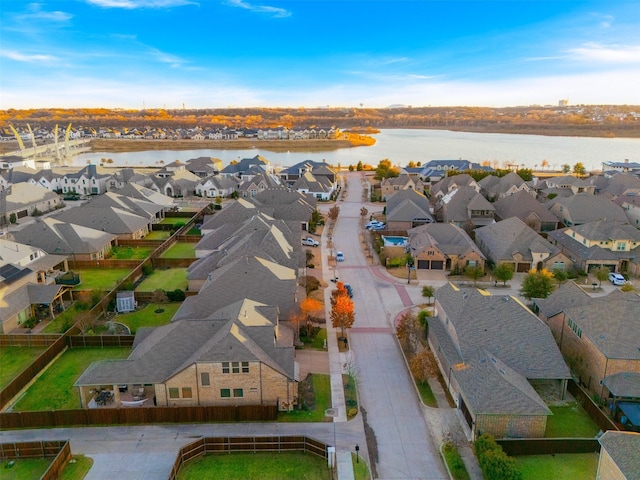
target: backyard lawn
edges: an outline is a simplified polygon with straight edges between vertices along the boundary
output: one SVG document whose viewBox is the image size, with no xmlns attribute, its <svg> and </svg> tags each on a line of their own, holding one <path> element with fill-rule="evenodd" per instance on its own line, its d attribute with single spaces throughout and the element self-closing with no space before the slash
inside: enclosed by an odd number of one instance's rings
<svg viewBox="0 0 640 480">
<path fill-rule="evenodd" d="M 303 404 L 303 409 L 299 410 L 297 409 L 300 405 L 293 412 L 278 412 L 278 421 L 285 422 L 318 422 L 331 421 L 331 419 L 325 415 L 325 410 L 331 407 L 331 393 L 330 376 L 323 374 L 310 374 L 313 391 L 313 395 L 308 395 L 304 390 L 305 381 L 299 383 L 299 397 Z"/>
<path fill-rule="evenodd" d="M 200 480 L 204 479 L 229 480 L 283 480 L 287 479 L 300 480 L 326 480 L 330 479 L 326 459 L 301 452 L 287 452 L 285 453 L 238 453 L 201 456 L 184 464 L 178 476 L 178 480 Z"/>
<path fill-rule="evenodd" d="M 160 223 L 160 224 L 167 225 L 174 225 L 180 223 L 185 224 L 192 218 L 188 217 L 165 217 Z"/>
<path fill-rule="evenodd" d="M 152 231 L 143 238 L 146 240 L 164 240 L 170 237 L 172 233 L 171 231 Z"/>
<path fill-rule="evenodd" d="M 73 457 L 74 463 L 68 463 L 65 467 L 60 477 L 60 480 L 82 480 L 87 474 L 91 468 L 93 464 L 93 459 L 90 458 L 83 455 L 74 455 Z"/>
<path fill-rule="evenodd" d="M 187 268 L 170 268 L 168 269 L 156 269 L 140 283 L 136 289 L 136 291 L 143 292 L 153 292 L 159 289 L 166 291 L 172 291 L 178 289 L 185 291 L 188 283 L 187 280 Z"/>
<path fill-rule="evenodd" d="M 82 311 L 77 308 L 77 303 L 74 303 L 72 306 L 55 317 L 41 332 L 46 334 L 51 333 L 63 333 L 71 327 L 75 321 L 75 317 Z"/>
<path fill-rule="evenodd" d="M 112 254 L 111 259 L 123 260 L 128 259 L 136 259 L 141 260 L 147 258 L 150 254 L 153 248 L 149 247 L 143 247 L 121 246 L 117 246 L 112 248 L 111 252 Z"/>
<path fill-rule="evenodd" d="M 517 465 L 522 474 L 522 480 L 546 480 L 550 479 L 559 480 L 572 480 L 576 479 L 585 480 L 596 479 L 599 454 L 595 453 L 589 453 L 587 454 L 566 454 L 544 455 L 520 456 L 516 457 Z"/>
<path fill-rule="evenodd" d="M 171 247 L 160 256 L 163 258 L 195 258 L 195 243 L 185 242 L 178 242 Z"/>
<path fill-rule="evenodd" d="M 78 389 L 72 385 L 89 366 L 94 361 L 109 359 L 124 359 L 130 354 L 130 348 L 76 348 L 65 351 L 28 389 L 15 405 L 13 411 L 63 410 L 80 408 L 80 399 Z"/>
<path fill-rule="evenodd" d="M 75 269 L 74 272 L 80 274 L 81 284 L 75 287 L 75 290 L 101 290 L 107 292 L 112 290 L 116 285 L 118 281 L 126 277 L 132 270 L 124 268 L 117 269 L 97 268 L 95 269 Z"/>
<path fill-rule="evenodd" d="M 594 423 L 582 407 L 581 408 L 577 403 L 569 406 L 551 406 L 550 409 L 554 415 L 547 417 L 547 424 L 545 433 L 545 437 L 550 438 L 576 437 L 585 438 L 592 438 L 600 431 L 599 427 Z"/>
<path fill-rule="evenodd" d="M 51 463 L 51 458 L 21 458 L 19 459 L 14 459 L 13 467 L 8 467 L 9 462 L 13 460 L 2 459 L 0 463 L 0 478 L 3 480 L 28 480 L 40 478 L 44 473 Z"/>
<path fill-rule="evenodd" d="M 2 389 L 37 357 L 45 350 L 45 348 L 35 347 L 26 347 L 10 346 L 0 348 L 0 363 L 2 366 L 0 369 L 0 389 Z"/>
<path fill-rule="evenodd" d="M 153 327 L 168 324 L 179 307 L 182 303 L 152 304 L 147 305 L 141 309 L 131 313 L 117 315 L 113 320 L 126 325 L 130 328 L 132 334 L 135 334 L 138 328 L 145 327 Z"/>
</svg>

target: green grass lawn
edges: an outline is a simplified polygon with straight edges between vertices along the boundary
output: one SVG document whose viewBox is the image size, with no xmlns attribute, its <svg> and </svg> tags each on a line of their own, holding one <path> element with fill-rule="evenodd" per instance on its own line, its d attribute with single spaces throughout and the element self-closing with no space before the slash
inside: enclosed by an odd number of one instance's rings
<svg viewBox="0 0 640 480">
<path fill-rule="evenodd" d="M 591 419 L 582 407 L 577 404 L 569 406 L 551 406 L 552 416 L 547 417 L 547 424 L 545 433 L 545 437 L 550 438 L 572 437 L 589 438 L 593 437 L 598 433 L 600 429 Z"/>
<path fill-rule="evenodd" d="M 111 259 L 116 259 L 120 260 L 129 259 L 144 259 L 148 257 L 153 248 L 147 247 L 118 246 L 112 248 L 111 252 L 112 254 Z"/>
<path fill-rule="evenodd" d="M 451 443 L 444 443 L 442 450 L 443 454 L 448 467 L 454 480 L 469 480 L 470 478 L 463 461 L 455 445 Z"/>
<path fill-rule="evenodd" d="M 369 469 L 367 464 L 361 456 L 358 456 L 354 453 L 352 453 L 352 461 L 354 472 L 354 476 L 355 480 L 369 480 L 370 476 Z"/>
<path fill-rule="evenodd" d="M 4 347 L 0 348 L 0 389 L 3 388 L 45 350 L 45 348 L 35 347 L 24 347 L 12 346 L 10 347 Z"/>
<path fill-rule="evenodd" d="M 206 455 L 185 463 L 178 475 L 178 480 L 202 480 L 206 479 L 227 480 L 283 480 L 287 479 L 298 480 L 329 480 L 329 471 L 325 459 L 312 455 L 299 452 L 287 452 L 285 453 L 241 453 Z"/>
<path fill-rule="evenodd" d="M 304 325 L 300 327 L 300 331 L 301 335 L 300 339 L 304 344 L 304 349 L 311 349 L 315 350 L 326 351 L 324 347 L 325 342 L 327 338 L 327 332 L 325 328 L 321 328 L 317 329 L 317 333 L 310 337 L 306 337 L 306 328 Z"/>
<path fill-rule="evenodd" d="M 325 416 L 325 410 L 331 407 L 331 393 L 330 376 L 323 374 L 312 374 L 311 376 L 313 387 L 315 394 L 315 408 L 311 410 L 302 409 L 291 412 L 279 412 L 278 417 L 278 421 L 285 422 L 316 422 L 331 421 L 331 418 Z"/>
<path fill-rule="evenodd" d="M 63 333 L 67 330 L 73 325 L 75 317 L 79 314 L 80 310 L 77 309 L 77 305 L 75 304 L 69 308 L 61 313 L 50 322 L 42 331 L 42 333 Z"/>
<path fill-rule="evenodd" d="M 134 312 L 125 314 L 120 314 L 113 319 L 117 322 L 122 323 L 128 326 L 134 335 L 139 327 L 153 327 L 168 324 L 179 307 L 182 303 L 168 303 L 166 304 L 148 304 L 143 308 Z M 156 313 L 160 308 L 164 312 Z"/>
<path fill-rule="evenodd" d="M 160 256 L 163 258 L 195 258 L 195 243 L 185 242 L 178 242 L 171 247 Z"/>
<path fill-rule="evenodd" d="M 78 378 L 89 366 L 94 361 L 109 359 L 124 359 L 130 354 L 130 348 L 76 348 L 65 351 L 31 386 L 14 406 L 14 411 L 31 411 L 77 409 L 81 407 L 78 389 L 73 385 Z"/>
<path fill-rule="evenodd" d="M 93 459 L 90 458 L 83 455 L 74 455 L 72 459 L 76 461 L 73 463 L 68 463 L 64 469 L 61 476 L 60 475 L 60 480 L 82 480 L 86 476 L 90 469 L 93 464 Z"/>
<path fill-rule="evenodd" d="M 0 463 L 0 478 L 3 480 L 30 480 L 40 478 L 44 473 L 51 463 L 52 459 L 50 458 L 22 458 L 18 459 L 13 459 L 14 463 L 12 467 L 6 468 L 11 460 L 3 459 Z"/>
<path fill-rule="evenodd" d="M 358 411 L 357 391 L 355 378 L 349 375 L 343 374 L 342 377 L 345 400 L 347 412 L 347 417 L 349 420 L 353 418 L 357 415 Z"/>
<path fill-rule="evenodd" d="M 101 268 L 97 268 L 95 269 L 78 269 L 73 271 L 78 274 L 79 272 L 81 281 L 80 285 L 76 286 L 74 290 L 96 290 L 111 291 L 116 285 L 118 281 L 126 277 L 131 271 L 131 269 L 121 268 L 117 269 Z"/>
<path fill-rule="evenodd" d="M 158 289 L 169 291 L 179 289 L 184 291 L 187 287 L 187 268 L 170 268 L 168 269 L 156 269 L 137 286 L 136 291 L 145 292 L 153 292 Z"/>
<path fill-rule="evenodd" d="M 170 237 L 172 233 L 171 231 L 152 231 L 143 238 L 146 240 L 164 240 Z"/>
<path fill-rule="evenodd" d="M 596 478 L 598 461 L 599 457 L 597 453 L 590 453 L 586 454 L 565 454 L 545 455 L 521 456 L 516 457 L 517 465 L 522 474 L 522 480 L 546 480 L 550 479 L 559 480 L 588 480 Z"/>
<path fill-rule="evenodd" d="M 428 382 L 426 381 L 419 381 L 415 383 L 423 403 L 427 406 L 437 408 L 438 406 L 437 400 Z"/>
<path fill-rule="evenodd" d="M 160 224 L 167 225 L 174 225 L 180 223 L 186 224 L 191 219 L 188 217 L 165 217 L 160 223 Z"/>
</svg>

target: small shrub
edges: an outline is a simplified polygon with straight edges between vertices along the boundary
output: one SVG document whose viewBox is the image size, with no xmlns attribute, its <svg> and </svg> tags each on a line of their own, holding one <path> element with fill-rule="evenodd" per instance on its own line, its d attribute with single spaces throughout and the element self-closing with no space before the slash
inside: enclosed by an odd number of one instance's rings
<svg viewBox="0 0 640 480">
<path fill-rule="evenodd" d="M 186 223 L 184 222 L 175 222 L 177 223 L 173 224 L 173 228 L 174 230 L 178 230 L 186 225 Z"/>
<path fill-rule="evenodd" d="M 34 327 L 37 323 L 37 318 L 34 316 L 33 316 L 29 318 L 22 323 L 22 327 L 30 329 Z"/>
<path fill-rule="evenodd" d="M 306 276 L 305 278 L 306 290 L 307 296 L 312 292 L 316 290 L 320 287 L 320 281 L 316 278 L 312 276 Z"/>
<path fill-rule="evenodd" d="M 177 289 L 173 291 L 167 291 L 166 293 L 167 297 L 170 302 L 177 302 L 184 301 L 186 297 L 185 292 L 179 289 Z"/>
<path fill-rule="evenodd" d="M 485 480 L 522 480 L 521 472 L 517 469 L 517 465 L 515 459 L 506 455 L 500 446 L 496 442 L 493 437 L 487 434 L 483 434 L 475 441 L 475 449 L 477 458 Z"/>
<path fill-rule="evenodd" d="M 142 265 L 142 272 L 145 276 L 149 276 L 153 271 L 153 265 L 150 263 L 146 263 Z"/>
<path fill-rule="evenodd" d="M 635 290 L 635 288 L 632 283 L 627 283 L 623 285 L 620 290 L 624 292 L 630 292 Z"/>
</svg>

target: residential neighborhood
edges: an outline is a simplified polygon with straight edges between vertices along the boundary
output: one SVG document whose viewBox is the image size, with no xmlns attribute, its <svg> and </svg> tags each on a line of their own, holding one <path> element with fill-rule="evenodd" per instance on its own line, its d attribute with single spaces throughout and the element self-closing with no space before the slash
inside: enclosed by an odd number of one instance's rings
<svg viewBox="0 0 640 480">
<path fill-rule="evenodd" d="M 524 180 L 517 171 L 502 172 L 461 160 L 430 160 L 422 167 L 398 169 L 398 175 L 378 178 L 376 171 L 352 171 L 310 159 L 282 169 L 257 154 L 228 164 L 204 156 L 149 169 L 99 166 L 38 168 L 34 165 L 14 165 L 1 171 L 0 314 L 2 361 L 25 354 L 25 362 L 2 381 L 2 442 L 28 438 L 29 427 L 63 427 L 72 432 L 109 423 L 143 430 L 151 425 L 203 423 L 216 431 L 230 433 L 215 422 L 257 422 L 246 435 L 269 436 L 269 425 L 285 425 L 289 434 L 308 432 L 335 450 L 336 478 L 354 478 L 351 453 L 356 442 L 373 478 L 396 478 L 405 469 L 448 475 L 440 448 L 453 442 L 471 478 L 484 478 L 473 444 L 488 435 L 518 460 L 535 452 L 534 440 L 545 439 L 558 455 L 590 455 L 589 466 L 598 478 L 637 478 L 628 473 L 640 460 L 635 444 L 640 433 L 640 239 L 634 198 L 640 195 L 638 171 L 610 170 L 579 178 L 567 174 Z M 84 366 L 63 385 L 53 387 L 49 376 L 72 355 L 85 355 Z M 585 439 L 584 451 L 568 451 L 559 438 Z M 609 272 L 623 275 L 620 285 L 608 281 Z M 417 319 L 407 342 L 407 318 Z M 573 432 L 573 421 L 587 426 Z"/>
</svg>

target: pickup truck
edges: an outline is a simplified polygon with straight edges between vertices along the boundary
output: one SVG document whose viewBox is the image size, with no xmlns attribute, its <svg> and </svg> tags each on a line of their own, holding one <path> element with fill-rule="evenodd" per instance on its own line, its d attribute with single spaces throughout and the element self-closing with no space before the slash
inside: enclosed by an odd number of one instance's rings
<svg viewBox="0 0 640 480">
<path fill-rule="evenodd" d="M 319 242 L 314 239 L 310 237 L 309 237 L 302 239 L 302 245 L 304 246 L 308 246 L 315 247 L 319 246 Z"/>
</svg>

